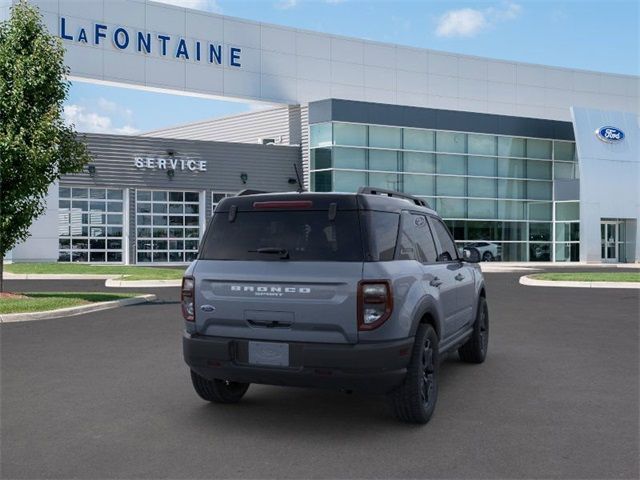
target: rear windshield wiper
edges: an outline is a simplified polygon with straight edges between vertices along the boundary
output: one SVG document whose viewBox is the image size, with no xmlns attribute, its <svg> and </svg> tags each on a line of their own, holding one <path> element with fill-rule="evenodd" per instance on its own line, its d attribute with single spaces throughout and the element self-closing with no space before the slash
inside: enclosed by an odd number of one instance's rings
<svg viewBox="0 0 640 480">
<path fill-rule="evenodd" d="M 252 253 L 271 254 L 275 254 L 280 255 L 280 259 L 288 259 L 290 258 L 288 250 L 283 248 L 277 247 L 262 247 L 264 248 L 259 248 L 255 250 L 249 250 L 248 252 Z"/>
</svg>

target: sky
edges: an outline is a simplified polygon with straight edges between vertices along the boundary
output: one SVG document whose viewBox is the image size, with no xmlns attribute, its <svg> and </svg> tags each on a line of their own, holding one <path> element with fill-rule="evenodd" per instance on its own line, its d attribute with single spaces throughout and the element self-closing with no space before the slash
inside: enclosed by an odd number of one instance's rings
<svg viewBox="0 0 640 480">
<path fill-rule="evenodd" d="M 156 0 L 168 3 L 263 22 L 384 42 L 499 59 L 632 75 L 640 75 L 640 3 L 636 0 L 584 0 L 562 1 L 530 0 L 487 0 L 466 2 L 438 0 L 391 1 L 371 0 Z M 264 108 L 264 105 L 212 100 L 99 85 L 74 81 L 65 108 L 65 116 L 79 131 L 108 133 L 133 134 L 174 125 Z"/>
</svg>

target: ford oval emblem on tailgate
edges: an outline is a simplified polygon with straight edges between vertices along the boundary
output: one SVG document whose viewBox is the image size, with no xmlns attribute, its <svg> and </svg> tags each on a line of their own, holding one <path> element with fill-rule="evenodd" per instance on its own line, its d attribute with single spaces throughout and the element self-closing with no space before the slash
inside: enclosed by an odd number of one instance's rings
<svg viewBox="0 0 640 480">
<path fill-rule="evenodd" d="M 215 307 L 211 305 L 203 305 L 199 308 L 204 312 L 211 312 L 215 311 Z"/>
</svg>

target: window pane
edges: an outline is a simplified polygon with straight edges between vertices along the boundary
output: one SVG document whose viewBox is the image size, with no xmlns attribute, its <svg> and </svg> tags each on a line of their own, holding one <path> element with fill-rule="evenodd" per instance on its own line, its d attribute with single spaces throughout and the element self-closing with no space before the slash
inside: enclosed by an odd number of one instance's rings
<svg viewBox="0 0 640 480">
<path fill-rule="evenodd" d="M 498 198 L 526 199 L 525 188 L 525 182 L 516 180 L 506 180 L 498 179 Z"/>
<path fill-rule="evenodd" d="M 448 196 L 466 196 L 466 179 L 463 177 L 454 177 L 440 176 L 436 177 L 437 195 Z"/>
<path fill-rule="evenodd" d="M 431 153 L 427 153 L 403 152 L 404 166 L 404 171 L 408 172 L 431 173 L 435 173 L 435 155 Z"/>
<path fill-rule="evenodd" d="M 468 134 L 468 151 L 470 154 L 485 155 L 497 155 L 497 141 L 495 136 L 489 135 L 476 135 Z"/>
<path fill-rule="evenodd" d="M 529 241 L 552 241 L 551 230 L 552 223 L 542 223 L 531 222 L 529 225 Z"/>
<path fill-rule="evenodd" d="M 399 215 L 394 213 L 371 211 L 367 211 L 362 214 L 363 218 L 367 225 L 367 230 L 373 233 L 369 236 L 369 253 L 372 261 L 386 261 L 393 260 L 395 250 L 398 231 Z"/>
<path fill-rule="evenodd" d="M 458 258 L 458 254 L 455 245 L 444 224 L 439 220 L 434 218 L 430 218 L 430 223 L 433 233 L 440 243 L 440 248 L 438 257 L 438 261 L 450 261 Z"/>
<path fill-rule="evenodd" d="M 565 160 L 574 161 L 576 160 L 575 153 L 575 142 L 554 141 L 554 158 L 557 160 Z"/>
<path fill-rule="evenodd" d="M 552 145 L 551 141 L 547 140 L 531 139 L 526 139 L 527 151 L 527 157 L 532 158 L 551 159 L 552 155 Z"/>
<path fill-rule="evenodd" d="M 426 175 L 404 175 L 404 192 L 414 195 L 420 195 L 425 196 L 434 194 L 434 177 Z"/>
<path fill-rule="evenodd" d="M 122 200 L 123 198 L 123 191 L 121 190 L 108 190 L 107 193 L 107 198 L 111 200 Z"/>
<path fill-rule="evenodd" d="M 498 201 L 498 219 L 508 219 L 519 220 L 525 218 L 524 211 L 524 202 L 512 201 Z"/>
<path fill-rule="evenodd" d="M 75 198 L 88 198 L 88 189 L 86 188 L 75 188 L 75 186 L 72 190 L 72 196 Z"/>
<path fill-rule="evenodd" d="M 396 174 L 374 173 L 369 173 L 369 186 L 393 190 L 400 190 L 399 179 L 400 176 Z"/>
<path fill-rule="evenodd" d="M 465 175 L 467 170 L 466 165 L 466 156 L 460 155 L 444 155 L 438 154 L 436 162 L 437 168 L 438 173 Z"/>
<path fill-rule="evenodd" d="M 439 198 L 437 201 L 437 210 L 440 215 L 445 218 L 466 218 L 466 207 L 467 201 L 463 199 Z"/>
<path fill-rule="evenodd" d="M 398 149 L 402 147 L 402 128 L 389 127 L 371 126 L 369 128 L 369 146 L 374 147 Z"/>
<path fill-rule="evenodd" d="M 527 205 L 527 217 L 529 220 L 540 221 L 552 221 L 552 202 L 529 202 Z"/>
<path fill-rule="evenodd" d="M 493 219 L 497 218 L 497 202 L 493 200 L 468 200 L 468 217 L 476 219 Z"/>
<path fill-rule="evenodd" d="M 498 158 L 498 176 L 503 177 L 521 178 L 525 178 L 525 160 Z"/>
<path fill-rule="evenodd" d="M 551 251 L 552 243 L 529 243 L 529 261 L 551 261 Z"/>
<path fill-rule="evenodd" d="M 149 191 L 142 191 L 138 190 L 137 193 L 137 200 L 138 202 L 145 201 L 151 201 L 151 192 Z"/>
<path fill-rule="evenodd" d="M 497 194 L 497 184 L 495 179 L 475 178 L 468 178 L 468 196 L 471 197 L 496 198 Z"/>
<path fill-rule="evenodd" d="M 562 221 L 579 220 L 579 206 L 578 202 L 557 202 L 556 205 L 556 221 Z"/>
<path fill-rule="evenodd" d="M 498 137 L 498 155 L 508 157 L 525 157 L 525 140 L 521 138 L 505 137 Z"/>
<path fill-rule="evenodd" d="M 172 202 L 183 202 L 184 200 L 184 196 L 183 192 L 170 192 L 169 195 L 169 201 Z"/>
<path fill-rule="evenodd" d="M 480 157 L 468 156 L 468 174 L 471 175 L 484 176 L 488 176 L 495 177 L 497 174 L 496 168 L 497 160 L 496 158 L 484 157 Z"/>
<path fill-rule="evenodd" d="M 560 242 L 567 241 L 579 241 L 579 223 L 575 222 L 573 223 L 556 223 L 556 241 Z"/>
<path fill-rule="evenodd" d="M 359 146 L 367 146 L 367 127 L 364 125 L 348 124 L 336 123 L 334 126 L 334 137 L 336 145 Z"/>
<path fill-rule="evenodd" d="M 167 192 L 153 192 L 153 201 L 156 202 L 166 202 L 167 200 Z"/>
<path fill-rule="evenodd" d="M 574 163 L 556 162 L 554 164 L 554 173 L 555 179 L 573 179 L 577 178 L 576 172 L 576 168 L 577 164 Z"/>
<path fill-rule="evenodd" d="M 527 160 L 527 177 L 533 179 L 552 179 L 552 162 L 543 161 Z"/>
<path fill-rule="evenodd" d="M 369 152 L 369 169 L 372 170 L 395 171 L 399 171 L 398 164 L 398 152 L 393 151 L 371 150 Z"/>
<path fill-rule="evenodd" d="M 90 198 L 93 199 L 105 199 L 106 197 L 106 193 L 105 189 L 93 189 L 93 187 L 90 191 Z"/>
<path fill-rule="evenodd" d="M 334 191 L 339 192 L 355 192 L 362 186 L 366 185 L 366 173 L 362 172 L 356 172 L 334 171 Z"/>
<path fill-rule="evenodd" d="M 70 197 L 71 189 L 67 187 L 60 187 L 59 190 L 59 197 L 62 198 L 68 198 Z"/>
<path fill-rule="evenodd" d="M 321 148 L 319 149 L 313 149 L 310 151 L 311 161 L 311 169 L 322 169 L 331 168 L 331 160 L 332 150 L 327 148 Z"/>
<path fill-rule="evenodd" d="M 527 199 L 544 200 L 552 200 L 552 182 L 532 181 L 527 181 Z"/>
<path fill-rule="evenodd" d="M 311 180 L 312 190 L 316 192 L 328 192 L 333 190 L 332 185 L 332 171 L 325 171 L 323 172 L 311 172 Z"/>
<path fill-rule="evenodd" d="M 436 148 L 439 152 L 462 153 L 466 153 L 466 134 L 442 131 L 436 131 Z"/>
<path fill-rule="evenodd" d="M 366 150 L 362 149 L 346 148 L 336 148 L 333 150 L 334 160 L 334 167 L 337 168 L 360 169 L 366 169 Z"/>
<path fill-rule="evenodd" d="M 198 203 L 199 201 L 199 193 L 197 192 L 185 192 L 185 202 Z"/>
<path fill-rule="evenodd" d="M 330 146 L 332 143 L 332 123 L 322 123 L 320 124 L 314 124 L 310 126 L 310 147 L 323 146 Z"/>
<path fill-rule="evenodd" d="M 579 261 L 579 243 L 558 243 L 555 247 L 556 258 L 554 259 L 557 261 Z"/>
<path fill-rule="evenodd" d="M 435 151 L 435 135 L 433 131 L 425 130 L 412 129 L 404 128 L 404 149 L 414 150 Z"/>
</svg>

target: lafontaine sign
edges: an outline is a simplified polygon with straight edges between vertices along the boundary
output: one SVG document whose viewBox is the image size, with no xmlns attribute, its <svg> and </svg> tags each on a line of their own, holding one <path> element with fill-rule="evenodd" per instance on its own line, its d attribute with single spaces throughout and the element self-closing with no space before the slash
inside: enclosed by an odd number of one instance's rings
<svg viewBox="0 0 640 480">
<path fill-rule="evenodd" d="M 136 168 L 147 170 L 176 170 L 196 172 L 205 172 L 207 169 L 207 162 L 204 160 L 200 160 L 186 159 L 174 157 L 165 158 L 159 157 L 134 157 L 134 164 Z"/>
<path fill-rule="evenodd" d="M 232 46 L 225 46 L 218 42 L 187 39 L 179 36 L 160 33 L 153 33 L 117 26 L 95 23 L 90 26 L 73 24 L 64 17 L 60 17 L 60 37 L 67 41 L 86 45 L 99 46 L 109 42 L 118 51 L 125 51 L 154 56 L 172 58 L 199 63 L 218 65 L 225 65 L 236 68 L 241 68 L 241 48 Z"/>
<path fill-rule="evenodd" d="M 608 143 L 614 143 L 623 140 L 625 135 L 623 131 L 615 127 L 609 126 L 603 126 L 595 131 L 596 136 L 601 140 Z"/>
</svg>

